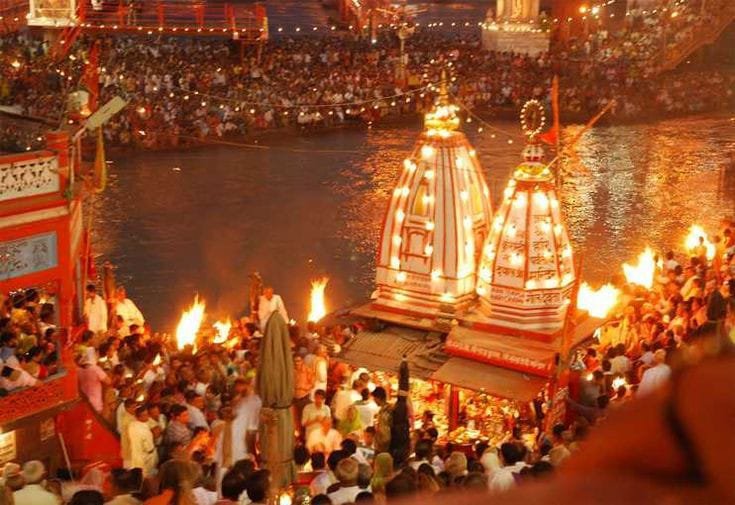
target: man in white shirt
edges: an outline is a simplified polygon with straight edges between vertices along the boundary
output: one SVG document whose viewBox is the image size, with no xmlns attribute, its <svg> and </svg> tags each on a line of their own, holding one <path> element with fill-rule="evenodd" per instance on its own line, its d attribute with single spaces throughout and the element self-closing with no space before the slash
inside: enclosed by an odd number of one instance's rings
<svg viewBox="0 0 735 505">
<path fill-rule="evenodd" d="M 120 435 L 121 456 L 124 468 L 132 468 L 131 463 L 131 444 L 129 428 L 130 424 L 136 419 L 135 414 L 137 406 L 137 402 L 132 398 L 127 398 L 120 406 L 123 408 L 122 413 L 118 418 L 117 430 Z"/>
<path fill-rule="evenodd" d="M 648 395 L 659 388 L 668 381 L 671 375 L 671 368 L 665 363 L 666 357 L 666 351 L 663 349 L 658 349 L 654 354 L 654 366 L 646 370 L 643 374 L 637 392 L 637 396 L 642 397 Z"/>
<path fill-rule="evenodd" d="M 332 505 L 342 505 L 355 502 L 355 499 L 361 490 L 357 483 L 359 471 L 359 465 L 357 461 L 351 458 L 346 458 L 339 462 L 335 471 L 336 476 L 340 485 L 339 489 L 333 492 L 328 495 L 331 501 Z"/>
<path fill-rule="evenodd" d="M 5 365 L 0 360 L 0 388 L 7 391 L 11 391 L 26 387 L 31 387 L 37 385 L 39 381 L 27 372 L 21 368 L 16 368 Z"/>
<path fill-rule="evenodd" d="M 204 408 L 204 398 L 196 393 L 195 391 L 187 391 L 186 394 L 187 409 L 189 413 L 189 428 L 193 430 L 199 427 L 210 429 L 202 409 Z"/>
<path fill-rule="evenodd" d="M 163 433 L 165 432 L 167 424 L 167 420 L 165 415 L 161 413 L 159 404 L 148 404 L 148 417 L 147 426 L 150 428 L 154 438 L 154 442 L 157 446 L 161 444 L 163 437 Z"/>
<path fill-rule="evenodd" d="M 336 482 L 331 469 L 327 469 L 326 466 L 325 454 L 321 452 L 316 452 L 311 454 L 311 461 L 312 467 L 316 475 L 309 485 L 311 496 L 315 496 L 321 494 L 326 494 L 329 487 Z M 335 453 L 331 460 L 336 459 L 339 454 Z"/>
<path fill-rule="evenodd" d="M 506 491 L 516 486 L 517 482 L 516 475 L 520 474 L 521 470 L 528 465 L 523 461 L 525 449 L 517 443 L 507 442 L 501 445 L 500 455 L 504 466 L 496 470 L 488 483 L 489 487 L 492 492 L 501 492 Z"/>
<path fill-rule="evenodd" d="M 124 286 L 119 286 L 116 293 L 117 297 L 115 308 L 116 315 L 122 317 L 123 323 L 122 327 L 120 329 L 120 336 L 126 336 L 130 334 L 130 326 L 135 324 L 141 327 L 144 325 L 145 320 L 141 312 L 132 300 L 128 299 Z"/>
<path fill-rule="evenodd" d="M 47 490 L 41 485 L 45 476 L 46 471 L 42 462 L 35 460 L 26 462 L 23 466 L 22 475 L 26 483 L 24 487 L 14 492 L 13 497 L 15 505 L 57 505 L 61 504 L 61 498 Z"/>
<path fill-rule="evenodd" d="M 156 469 L 158 462 L 158 457 L 152 432 L 148 424 L 148 412 L 146 406 L 140 406 L 136 409 L 135 416 L 135 420 L 130 423 L 128 427 L 128 431 L 130 442 L 130 468 L 141 468 L 143 473 L 144 478 L 152 477 L 156 473 Z"/>
<path fill-rule="evenodd" d="M 279 295 L 275 294 L 273 288 L 269 286 L 266 286 L 263 291 L 263 295 L 259 297 L 258 313 L 259 323 L 262 331 L 264 331 L 268 320 L 273 313 L 277 311 L 281 314 L 285 321 L 289 321 L 287 312 L 283 300 Z"/>
<path fill-rule="evenodd" d="M 320 429 L 313 430 L 307 439 L 306 443 L 307 449 L 311 452 L 323 452 L 327 455 L 334 451 L 340 450 L 341 448 L 342 437 L 338 431 L 333 428 L 331 419 L 327 418 L 322 421 Z"/>
<path fill-rule="evenodd" d="M 615 350 L 616 355 L 610 360 L 611 366 L 610 372 L 614 375 L 625 375 L 630 371 L 632 367 L 632 363 L 630 359 L 625 355 L 625 345 L 621 343 L 621 344 L 616 345 Z"/>
<path fill-rule="evenodd" d="M 233 461 L 238 461 L 256 453 L 255 449 L 257 434 L 260 422 L 260 413 L 262 406 L 262 401 L 259 396 L 255 393 L 251 381 L 248 381 L 246 385 L 245 394 L 237 403 L 233 409 L 235 417 L 233 420 L 232 431 L 233 444 L 232 445 L 232 457 Z"/>
<path fill-rule="evenodd" d="M 357 402 L 362 401 L 362 395 L 359 393 L 347 383 L 349 375 L 342 380 L 344 381 L 340 388 L 335 394 L 332 400 L 332 410 L 337 421 L 342 421 L 346 419 L 350 406 Z"/>
<path fill-rule="evenodd" d="M 315 430 L 320 428 L 323 420 L 331 418 L 331 408 L 325 404 L 326 394 L 324 390 L 317 390 L 314 395 L 314 401 L 306 405 L 302 413 L 302 422 L 305 432 L 305 440 L 308 440 L 310 434 Z"/>
<path fill-rule="evenodd" d="M 107 332 L 108 326 L 108 314 L 107 305 L 103 299 L 96 292 L 96 288 L 93 283 L 86 286 L 86 293 L 84 305 L 84 315 L 88 329 L 96 334 Z"/>
<path fill-rule="evenodd" d="M 369 389 L 366 386 L 361 393 L 361 400 L 354 404 L 357 410 L 363 427 L 365 428 L 373 426 L 375 416 L 380 408 L 377 405 L 370 397 Z"/>
</svg>

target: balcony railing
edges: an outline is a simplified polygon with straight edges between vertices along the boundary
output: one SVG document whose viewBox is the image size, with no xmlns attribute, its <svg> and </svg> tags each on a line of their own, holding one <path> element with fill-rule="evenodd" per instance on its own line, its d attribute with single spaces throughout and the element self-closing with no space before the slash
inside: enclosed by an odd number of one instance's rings
<svg viewBox="0 0 735 505">
<path fill-rule="evenodd" d="M 265 40 L 267 36 L 267 18 L 263 7 L 216 1 L 210 2 L 195 2 L 176 0 L 147 1 L 134 4 L 120 0 L 100 2 L 96 6 L 87 0 L 79 4 L 79 25 L 85 30 L 102 30 L 116 32 L 169 33 L 184 33 L 202 35 L 214 35 L 231 34 L 243 40 Z"/>
<path fill-rule="evenodd" d="M 78 399 L 77 378 L 70 356 L 64 355 L 63 361 L 64 367 L 60 371 L 41 382 L 35 386 L 12 391 L 5 396 L 0 398 L 0 427 L 34 415 L 50 409 L 63 406 Z"/>
<path fill-rule="evenodd" d="M 57 156 L 49 151 L 38 151 L 26 153 L 0 156 L 0 203 L 11 200 L 54 193 L 62 191 L 62 181 L 60 176 Z"/>
<path fill-rule="evenodd" d="M 666 45 L 660 69 L 663 71 L 674 69 L 699 48 L 705 45 L 714 43 L 731 23 L 735 21 L 735 3 L 727 5 L 724 9 L 710 13 L 715 18 L 705 22 L 703 21 L 696 25 L 686 36 L 672 44 Z"/>
</svg>

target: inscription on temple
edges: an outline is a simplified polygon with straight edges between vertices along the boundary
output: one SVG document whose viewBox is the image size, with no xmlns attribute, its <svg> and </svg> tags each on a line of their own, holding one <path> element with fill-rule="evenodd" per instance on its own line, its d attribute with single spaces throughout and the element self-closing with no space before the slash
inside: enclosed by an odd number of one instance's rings
<svg viewBox="0 0 735 505">
<path fill-rule="evenodd" d="M 11 241 L 0 242 L 0 280 L 10 279 L 56 267 L 58 263 L 57 250 L 57 237 L 55 231 Z"/>
</svg>

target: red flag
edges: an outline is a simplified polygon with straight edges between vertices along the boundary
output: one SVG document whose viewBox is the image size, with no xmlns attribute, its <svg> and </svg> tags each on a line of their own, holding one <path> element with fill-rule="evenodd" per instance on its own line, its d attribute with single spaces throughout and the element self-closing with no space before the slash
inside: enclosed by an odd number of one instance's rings
<svg viewBox="0 0 735 505">
<path fill-rule="evenodd" d="M 90 96 L 89 101 L 89 107 L 90 113 L 96 111 L 99 94 L 99 60 L 100 52 L 99 41 L 95 41 L 90 49 L 84 72 L 81 80 L 81 84 L 88 92 Z"/>
<path fill-rule="evenodd" d="M 560 139 L 559 101 L 559 81 L 558 76 L 555 75 L 552 80 L 551 95 L 551 99 L 553 118 L 553 126 L 547 131 L 539 135 L 538 134 L 538 139 L 547 144 L 557 146 Z"/>
<path fill-rule="evenodd" d="M 552 128 L 543 133 L 539 134 L 537 137 L 537 139 L 546 144 L 551 145 L 556 145 L 558 138 L 556 128 L 552 127 Z"/>
</svg>

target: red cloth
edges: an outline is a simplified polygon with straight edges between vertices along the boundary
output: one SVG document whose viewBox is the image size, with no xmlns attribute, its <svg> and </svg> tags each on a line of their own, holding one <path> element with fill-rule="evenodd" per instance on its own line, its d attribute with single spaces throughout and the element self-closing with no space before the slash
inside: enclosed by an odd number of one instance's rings
<svg viewBox="0 0 735 505">
<path fill-rule="evenodd" d="M 92 113 L 97 109 L 99 94 L 99 64 L 100 48 L 99 41 L 95 41 L 90 50 L 84 72 L 82 76 L 81 83 L 90 94 L 89 103 L 89 109 Z"/>
</svg>

